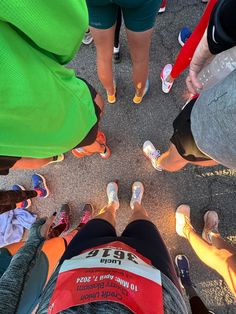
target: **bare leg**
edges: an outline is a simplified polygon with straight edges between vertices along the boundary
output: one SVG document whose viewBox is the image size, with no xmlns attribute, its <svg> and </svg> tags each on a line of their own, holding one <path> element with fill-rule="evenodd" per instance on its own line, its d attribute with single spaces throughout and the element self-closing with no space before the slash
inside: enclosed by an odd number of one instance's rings
<svg viewBox="0 0 236 314">
<path fill-rule="evenodd" d="M 97 218 L 105 220 L 111 224 L 111 225 L 115 227 L 116 223 L 116 205 L 112 204 L 108 205 L 102 209 L 100 211 L 98 215 L 93 218 L 96 219 L 98 219 Z"/>
<path fill-rule="evenodd" d="M 137 220 L 144 220 L 151 221 L 146 210 L 143 206 L 136 202 L 135 204 L 134 202 L 134 206 L 133 213 L 130 219 L 129 223 L 130 223 Z"/>
<path fill-rule="evenodd" d="M 134 32 L 127 29 L 127 34 L 130 52 L 133 65 L 133 79 L 136 91 L 137 96 L 142 96 L 143 94 L 146 83 L 148 77 L 149 65 L 149 54 L 151 41 L 151 37 L 154 29 L 152 29 L 142 32 Z"/>
<path fill-rule="evenodd" d="M 16 162 L 12 168 L 13 169 L 35 169 L 40 168 L 46 165 L 53 160 L 53 157 L 49 158 L 22 158 Z"/>
<path fill-rule="evenodd" d="M 114 26 L 108 29 L 104 30 L 98 29 L 91 27 L 90 29 L 96 46 L 97 56 L 97 66 L 98 76 L 103 86 L 109 95 L 113 95 L 115 92 L 113 82 L 112 60 L 113 52 L 113 48 L 115 29 L 115 24 Z"/>
<path fill-rule="evenodd" d="M 234 295 L 236 295 L 236 250 L 225 241 L 218 235 L 212 236 L 212 241 L 213 245 L 210 245 L 206 242 L 190 227 L 186 233 L 188 239 L 193 249 L 200 259 L 208 266 L 216 271 L 222 276 Z"/>
<path fill-rule="evenodd" d="M 115 182 L 110 182 L 107 186 L 107 191 L 106 189 L 108 200 L 108 205 L 101 209 L 99 213 L 94 219 L 101 219 L 105 220 L 110 223 L 114 228 L 116 224 L 116 212 L 119 207 L 118 190 L 118 184 Z"/>
<path fill-rule="evenodd" d="M 186 166 L 187 164 L 191 164 L 201 166 L 207 166 L 205 167 L 218 165 L 217 161 L 211 160 L 202 161 L 196 162 L 192 162 L 188 161 L 181 156 L 178 152 L 175 146 L 176 145 L 171 144 L 169 150 L 161 155 L 158 159 L 157 162 L 160 167 L 164 170 L 171 171 L 169 172 L 174 172 L 179 170 Z"/>
<path fill-rule="evenodd" d="M 169 150 L 161 155 L 158 159 L 157 162 L 163 170 L 166 170 L 172 172 L 177 171 L 181 169 L 188 164 L 188 161 L 182 158 L 182 157 L 178 152 L 176 148 L 173 144 L 171 144 Z"/>
</svg>

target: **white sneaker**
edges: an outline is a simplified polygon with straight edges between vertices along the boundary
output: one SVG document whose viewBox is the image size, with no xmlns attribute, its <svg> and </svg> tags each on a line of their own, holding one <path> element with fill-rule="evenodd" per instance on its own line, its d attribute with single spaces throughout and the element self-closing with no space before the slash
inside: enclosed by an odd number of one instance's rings
<svg viewBox="0 0 236 314">
<path fill-rule="evenodd" d="M 145 141 L 145 143 L 143 145 L 143 152 L 146 157 L 151 161 L 152 165 L 156 170 L 161 171 L 162 171 L 162 168 L 157 164 L 158 158 L 159 158 L 161 154 L 159 150 L 157 150 L 151 142 L 152 141 Z"/>
<path fill-rule="evenodd" d="M 130 203 L 131 210 L 132 209 L 134 209 L 134 203 L 136 203 L 137 202 L 140 206 L 141 204 L 144 191 L 144 187 L 142 183 L 140 182 L 134 182 L 132 186 L 132 197 Z"/>
<path fill-rule="evenodd" d="M 115 209 L 118 209 L 119 207 L 118 190 L 118 184 L 115 182 L 110 182 L 107 186 L 107 193 L 108 201 L 108 205 L 111 205 L 113 203 L 115 205 Z"/>
<path fill-rule="evenodd" d="M 93 39 L 92 35 L 91 34 L 90 30 L 88 30 L 85 34 L 83 40 L 82 39 L 83 44 L 88 45 L 92 43 Z"/>
<path fill-rule="evenodd" d="M 188 205 L 184 204 L 183 204 L 179 206 L 176 211 L 176 231 L 179 236 L 187 238 L 184 232 L 184 230 L 187 225 L 191 225 L 190 222 L 190 208 Z"/>
<path fill-rule="evenodd" d="M 171 64 L 167 64 L 162 70 L 160 77 L 162 81 L 162 91 L 165 93 L 169 93 L 172 86 L 174 82 L 171 83 L 166 80 L 168 76 L 169 76 L 171 72 L 173 67 L 172 66 Z"/>
</svg>

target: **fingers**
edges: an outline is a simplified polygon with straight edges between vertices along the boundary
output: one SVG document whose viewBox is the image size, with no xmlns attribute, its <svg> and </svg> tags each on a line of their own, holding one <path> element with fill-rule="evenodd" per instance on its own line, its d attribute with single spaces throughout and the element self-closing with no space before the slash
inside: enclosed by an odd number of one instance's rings
<svg viewBox="0 0 236 314">
<path fill-rule="evenodd" d="M 51 217 L 47 218 L 43 226 L 41 227 L 40 232 L 41 236 L 45 238 L 49 237 L 48 236 L 48 233 L 50 229 L 51 225 L 52 225 L 56 218 L 56 213 L 54 213 Z"/>
<path fill-rule="evenodd" d="M 197 76 L 192 75 L 192 76 L 189 75 L 186 80 L 186 84 L 189 92 L 194 95 L 198 93 L 200 89 L 201 90 L 202 89 L 202 85 L 196 77 Z"/>
</svg>

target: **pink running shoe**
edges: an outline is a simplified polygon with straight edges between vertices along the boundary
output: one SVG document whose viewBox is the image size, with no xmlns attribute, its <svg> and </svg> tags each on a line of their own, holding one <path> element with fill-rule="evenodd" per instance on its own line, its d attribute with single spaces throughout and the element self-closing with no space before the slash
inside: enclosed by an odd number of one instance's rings
<svg viewBox="0 0 236 314">
<path fill-rule="evenodd" d="M 70 224 L 70 217 L 71 209 L 69 205 L 67 204 L 63 204 L 59 213 L 58 218 L 58 222 L 56 223 L 56 227 L 58 227 L 60 225 L 65 225 L 64 230 L 61 232 L 65 232 L 69 230 Z"/>
<path fill-rule="evenodd" d="M 92 205 L 88 203 L 89 204 L 85 204 L 83 209 L 82 212 L 82 217 L 80 222 L 77 228 L 83 226 L 81 225 L 85 225 L 92 217 L 94 213 L 94 209 Z"/>
</svg>

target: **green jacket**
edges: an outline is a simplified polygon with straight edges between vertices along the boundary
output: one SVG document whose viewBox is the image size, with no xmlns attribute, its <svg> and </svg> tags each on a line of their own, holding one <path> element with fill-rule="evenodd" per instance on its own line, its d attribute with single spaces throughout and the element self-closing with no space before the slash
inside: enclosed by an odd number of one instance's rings
<svg viewBox="0 0 236 314">
<path fill-rule="evenodd" d="M 72 60 L 80 45 L 84 34 L 88 26 L 88 14 L 85 0 L 54 0 L 50 1 L 40 0 L 0 0 L 0 7 L 0 147 L 0 155 L 41 158 L 50 157 L 70 150 L 82 141 L 97 121 L 92 98 L 86 84 L 82 81 L 76 78 L 73 70 L 64 67 L 63 64 L 67 63 Z"/>
</svg>

